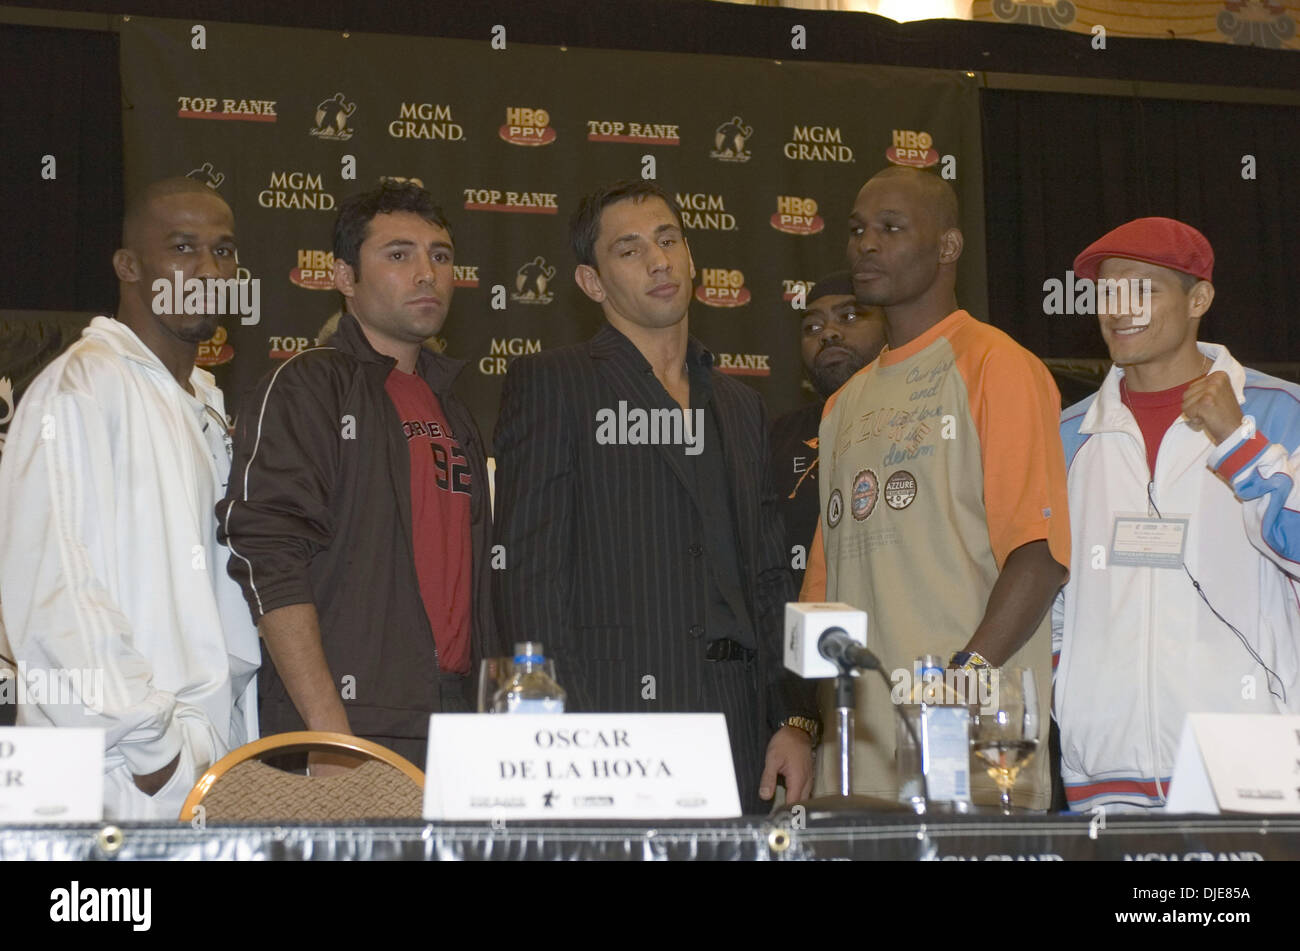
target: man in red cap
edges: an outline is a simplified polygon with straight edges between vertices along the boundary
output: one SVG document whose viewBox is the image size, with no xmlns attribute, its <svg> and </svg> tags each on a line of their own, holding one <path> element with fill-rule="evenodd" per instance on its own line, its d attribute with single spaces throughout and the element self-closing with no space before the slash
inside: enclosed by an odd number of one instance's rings
<svg viewBox="0 0 1300 951">
<path fill-rule="evenodd" d="M 1062 413 L 1062 436 L 1067 456 L 1073 571 L 1054 606 L 1055 714 L 1061 727 L 1062 778 L 1073 810 L 1106 806 L 1161 808 L 1166 801 L 1173 762 L 1186 714 L 1300 712 L 1300 387 L 1242 367 L 1222 345 L 1197 343 L 1198 325 L 1214 299 L 1212 249 L 1201 232 L 1169 218 L 1143 218 L 1121 225 L 1086 248 L 1074 261 L 1074 272 L 1086 280 L 1131 282 L 1138 296 L 1114 313 L 1099 312 L 1100 329 L 1114 364 L 1097 393 Z"/>
</svg>

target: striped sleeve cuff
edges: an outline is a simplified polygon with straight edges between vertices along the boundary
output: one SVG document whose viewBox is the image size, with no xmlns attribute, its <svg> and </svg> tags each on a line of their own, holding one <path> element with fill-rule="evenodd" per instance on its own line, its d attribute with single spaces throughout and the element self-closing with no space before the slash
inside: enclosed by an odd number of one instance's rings
<svg viewBox="0 0 1300 951">
<path fill-rule="evenodd" d="M 1255 462 L 1270 445 L 1268 438 L 1262 433 L 1254 431 L 1254 420 L 1247 418 L 1234 433 L 1214 450 L 1209 460 L 1212 468 L 1225 480 L 1232 482 L 1240 472 Z"/>
</svg>

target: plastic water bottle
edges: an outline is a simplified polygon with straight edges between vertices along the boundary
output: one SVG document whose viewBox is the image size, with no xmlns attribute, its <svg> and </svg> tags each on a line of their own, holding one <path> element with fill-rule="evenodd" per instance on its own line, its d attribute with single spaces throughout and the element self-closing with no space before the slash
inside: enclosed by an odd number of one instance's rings
<svg viewBox="0 0 1300 951">
<path fill-rule="evenodd" d="M 547 672 L 543 646 L 540 642 L 519 642 L 515 644 L 514 672 L 494 696 L 493 710 L 497 713 L 564 713 L 566 693 Z"/>
</svg>

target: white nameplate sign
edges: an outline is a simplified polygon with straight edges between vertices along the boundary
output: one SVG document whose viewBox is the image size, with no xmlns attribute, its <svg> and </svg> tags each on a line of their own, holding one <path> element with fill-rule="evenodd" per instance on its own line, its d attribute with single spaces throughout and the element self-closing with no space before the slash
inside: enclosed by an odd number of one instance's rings
<svg viewBox="0 0 1300 951">
<path fill-rule="evenodd" d="M 489 821 L 596 818 L 621 819 L 728 818 L 742 815 L 724 715 L 714 714 L 436 714 L 431 717 L 424 803 L 425 819 Z"/>
<path fill-rule="evenodd" d="M 0 824 L 18 824 L 56 822 L 97 822 L 103 818 L 103 793 L 104 732 L 97 729 L 21 727 L 0 728 Z"/>
<path fill-rule="evenodd" d="M 1189 714 L 1184 724 L 1169 790 L 1167 811 L 1217 814 L 1223 812 L 1272 813 L 1300 813 L 1300 715 L 1234 714 Z"/>
</svg>

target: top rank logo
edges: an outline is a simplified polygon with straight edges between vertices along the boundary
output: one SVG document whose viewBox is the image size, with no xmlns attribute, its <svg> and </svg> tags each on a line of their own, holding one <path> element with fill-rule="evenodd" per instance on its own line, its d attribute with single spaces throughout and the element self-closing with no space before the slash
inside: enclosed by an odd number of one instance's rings
<svg viewBox="0 0 1300 951">
<path fill-rule="evenodd" d="M 463 265 L 457 264 L 453 266 L 453 286 L 464 288 L 477 288 L 479 284 L 478 266 Z"/>
<path fill-rule="evenodd" d="M 933 140 L 928 132 L 894 129 L 892 133 L 892 146 L 886 150 L 885 156 L 892 164 L 916 167 L 927 167 L 937 164 L 939 160 L 939 153 L 932 148 Z"/>
<path fill-rule="evenodd" d="M 753 133 L 752 127 L 746 125 L 741 117 L 736 115 L 716 128 L 714 142 L 716 147 L 709 153 L 711 157 L 722 161 L 739 162 L 747 162 L 752 154 L 746 146 Z"/>
<path fill-rule="evenodd" d="M 794 303 L 797 309 L 803 309 L 807 292 L 814 284 L 813 280 L 783 279 L 782 284 L 783 291 L 782 296 L 783 301 Z"/>
<path fill-rule="evenodd" d="M 391 121 L 388 126 L 388 134 L 395 138 L 463 141 L 465 136 L 463 127 L 453 120 L 451 106 L 444 104 L 402 102 L 400 105 L 398 118 Z"/>
<path fill-rule="evenodd" d="M 539 146 L 548 145 L 556 140 L 557 134 L 554 128 L 550 127 L 550 117 L 546 109 L 519 108 L 506 108 L 506 124 L 499 128 L 499 137 L 512 145 L 529 146 Z"/>
<path fill-rule="evenodd" d="M 597 120 L 588 120 L 588 142 L 637 143 L 647 145 L 666 145 L 675 146 L 680 144 L 679 127 L 675 124 L 645 123 Z"/>
<path fill-rule="evenodd" d="M 234 99 L 225 99 L 177 96 L 179 118 L 247 121 L 264 122 L 277 122 L 276 100 Z"/>
<path fill-rule="evenodd" d="M 818 233 L 824 230 L 824 220 L 817 214 L 818 206 L 814 199 L 788 196 L 777 196 L 777 212 L 772 215 L 770 221 L 772 227 L 780 231 L 793 234 L 806 235 Z"/>
<path fill-rule="evenodd" d="M 317 106 L 315 113 L 315 126 L 310 130 L 310 134 L 323 140 L 340 141 L 348 141 L 353 135 L 353 130 L 348 128 L 347 121 L 355 111 L 356 104 L 347 100 L 342 92 L 338 92 L 330 99 L 325 100 Z"/>
<path fill-rule="evenodd" d="M 770 376 L 770 355 L 766 354 L 736 353 L 719 353 L 716 366 L 720 372 L 730 375 L 751 376 Z"/>
<path fill-rule="evenodd" d="M 701 272 L 701 285 L 695 289 L 695 298 L 708 305 L 716 307 L 737 307 L 748 303 L 751 296 L 750 291 L 744 286 L 745 282 L 743 271 L 732 269 L 704 268 Z"/>
<path fill-rule="evenodd" d="M 493 189 L 483 189 L 467 188 L 463 190 L 465 197 L 464 209 L 468 210 L 546 214 L 558 214 L 557 193 L 545 193 L 504 191 Z"/>
</svg>

